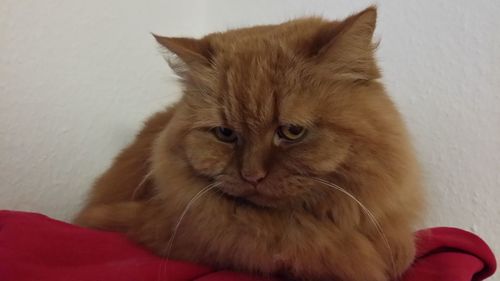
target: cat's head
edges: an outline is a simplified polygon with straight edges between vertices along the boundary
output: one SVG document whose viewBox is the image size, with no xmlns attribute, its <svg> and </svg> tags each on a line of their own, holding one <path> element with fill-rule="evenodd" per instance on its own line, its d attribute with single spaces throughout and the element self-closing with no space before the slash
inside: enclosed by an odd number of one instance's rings
<svg viewBox="0 0 500 281">
<path fill-rule="evenodd" d="M 183 137 L 176 137 L 175 149 L 182 152 L 182 158 L 195 176 L 220 183 L 218 188 L 226 194 L 245 199 L 257 205 L 275 207 L 309 200 L 318 201 L 324 196 L 326 187 L 319 187 L 312 177 L 343 182 L 345 188 L 354 193 L 353 188 L 370 188 L 352 177 L 364 177 L 375 183 L 377 176 L 399 180 L 400 172 L 407 164 L 408 156 L 404 129 L 397 112 L 378 81 L 380 75 L 375 62 L 373 37 L 376 21 L 376 9 L 369 8 L 342 21 L 328 21 L 318 18 L 308 18 L 289 21 L 282 24 L 252 27 L 211 34 L 200 39 L 156 37 L 157 41 L 168 51 L 168 61 L 181 79 L 185 94 L 176 109 L 175 119 Z"/>
</svg>

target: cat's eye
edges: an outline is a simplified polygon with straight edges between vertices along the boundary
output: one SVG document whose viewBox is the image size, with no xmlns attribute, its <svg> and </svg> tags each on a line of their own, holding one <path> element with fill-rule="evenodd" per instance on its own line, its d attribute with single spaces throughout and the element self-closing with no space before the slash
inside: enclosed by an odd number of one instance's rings
<svg viewBox="0 0 500 281">
<path fill-rule="evenodd" d="M 221 141 L 224 142 L 231 143 L 236 141 L 237 140 L 237 136 L 236 132 L 231 129 L 224 127 L 215 127 L 213 130 L 214 135 Z"/>
<path fill-rule="evenodd" d="M 286 140 L 284 141 L 292 142 L 296 142 L 302 140 L 306 133 L 306 129 L 304 127 L 296 125 L 290 124 L 286 125 L 283 125 L 278 128 L 277 133 L 280 138 Z"/>
</svg>

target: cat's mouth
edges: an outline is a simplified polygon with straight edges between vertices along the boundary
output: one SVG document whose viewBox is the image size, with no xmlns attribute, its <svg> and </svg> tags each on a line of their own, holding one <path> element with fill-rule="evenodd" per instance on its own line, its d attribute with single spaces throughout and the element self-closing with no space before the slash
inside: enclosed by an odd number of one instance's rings
<svg viewBox="0 0 500 281">
<path fill-rule="evenodd" d="M 256 208 L 267 208 L 264 206 L 262 206 L 251 201 L 244 197 L 231 195 L 222 191 L 222 198 L 224 198 L 224 200 L 228 200 L 235 203 L 237 207 L 238 206 L 242 206 Z"/>
<path fill-rule="evenodd" d="M 257 192 L 253 192 L 241 194 L 235 194 L 226 190 L 222 187 L 217 187 L 218 191 L 223 195 L 221 196 L 224 200 L 228 200 L 234 202 L 238 206 L 243 206 L 257 208 L 266 209 L 277 208 L 276 199 L 271 199 L 264 195 Z"/>
</svg>

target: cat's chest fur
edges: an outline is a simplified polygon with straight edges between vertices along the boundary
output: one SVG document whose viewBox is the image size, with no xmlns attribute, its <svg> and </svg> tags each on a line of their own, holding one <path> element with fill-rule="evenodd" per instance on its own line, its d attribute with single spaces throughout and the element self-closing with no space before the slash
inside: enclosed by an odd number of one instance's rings
<svg viewBox="0 0 500 281">
<path fill-rule="evenodd" d="M 371 277 L 376 276 L 383 279 L 383 262 L 367 236 L 354 227 L 350 229 L 342 229 L 327 217 L 319 218 L 311 214 L 295 211 L 279 210 L 270 210 L 238 203 L 215 193 L 209 193 L 199 201 L 192 204 L 179 222 L 184 209 L 165 208 L 165 205 L 175 204 L 175 200 L 186 201 L 189 195 L 184 200 L 174 195 L 169 200 L 152 201 L 139 219 L 141 223 L 131 232 L 134 238 L 144 243 L 157 253 L 168 258 L 194 261 L 204 264 L 210 264 L 220 268 L 234 268 L 245 271 L 268 274 L 279 272 L 286 272 L 293 275 L 315 276 L 320 279 L 335 276 L 342 278 L 343 267 L 349 268 L 353 265 L 345 262 L 354 257 L 357 263 L 370 270 Z M 176 194 L 181 197 L 187 194 Z"/>
</svg>

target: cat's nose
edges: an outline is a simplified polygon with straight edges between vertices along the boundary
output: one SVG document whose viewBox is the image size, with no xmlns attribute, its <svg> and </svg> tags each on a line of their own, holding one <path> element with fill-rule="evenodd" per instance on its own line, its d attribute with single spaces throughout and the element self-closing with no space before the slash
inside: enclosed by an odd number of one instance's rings
<svg viewBox="0 0 500 281">
<path fill-rule="evenodd" d="M 242 171 L 241 173 L 241 177 L 242 175 L 243 179 L 250 183 L 255 184 L 259 183 L 261 181 L 267 176 L 267 172 L 263 170 L 258 170 L 256 171 Z"/>
</svg>

